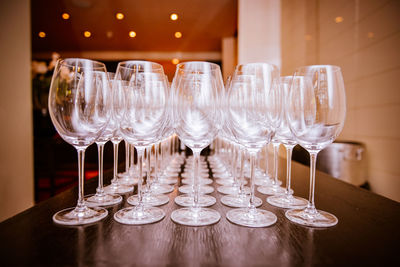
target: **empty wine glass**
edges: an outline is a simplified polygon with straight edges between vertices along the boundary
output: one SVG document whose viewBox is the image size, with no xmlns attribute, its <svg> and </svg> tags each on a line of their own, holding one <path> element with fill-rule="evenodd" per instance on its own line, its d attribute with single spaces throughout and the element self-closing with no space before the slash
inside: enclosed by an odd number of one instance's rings
<svg viewBox="0 0 400 267">
<path fill-rule="evenodd" d="M 192 187 L 193 201 L 192 206 L 188 208 L 182 208 L 172 212 L 171 218 L 174 222 L 185 225 L 194 226 L 210 225 L 219 221 L 221 216 L 216 210 L 200 207 L 199 202 L 200 189 L 199 178 L 199 168 L 200 154 L 203 149 L 211 143 L 218 133 L 221 116 L 220 105 L 220 97 L 222 97 L 223 84 L 221 72 L 219 66 L 215 64 L 206 62 L 187 62 L 178 64 L 172 86 L 174 97 L 174 108 L 173 110 L 175 131 L 183 143 L 193 151 L 193 183 Z"/>
<path fill-rule="evenodd" d="M 57 62 L 52 79 L 49 96 L 49 112 L 53 123 L 57 131 L 66 142 L 72 145 L 77 149 L 78 157 L 79 180 L 78 185 L 78 201 L 76 207 L 65 209 L 56 213 L 53 217 L 54 222 L 65 225 L 77 225 L 93 223 L 106 217 L 108 213 L 106 209 L 98 207 L 89 208 L 85 203 L 84 198 L 84 157 L 86 148 L 90 145 L 100 136 L 107 125 L 110 113 L 110 86 L 105 65 L 102 63 L 85 59 L 69 58 Z"/>
<path fill-rule="evenodd" d="M 111 141 L 113 144 L 113 178 L 110 185 L 103 188 L 106 193 L 120 194 L 124 194 L 130 192 L 134 190 L 134 187 L 135 186 L 121 183 L 118 177 L 118 156 L 119 144 L 123 139 L 120 133 L 119 128 L 119 122 L 121 118 L 124 105 L 124 99 L 122 94 L 124 86 L 128 86 L 127 81 L 115 80 L 115 74 L 111 82 L 113 90 L 112 107 L 112 111 L 111 120 L 113 128 L 113 133 L 111 137 Z M 127 158 L 129 162 L 129 152 L 128 154 Z M 130 165 L 126 162 L 127 166 Z M 129 150 L 127 148 L 127 153 Z"/>
<path fill-rule="evenodd" d="M 159 77 L 164 74 L 162 66 L 156 63 L 144 61 L 125 61 L 118 64 L 116 75 L 116 79 L 120 79 L 129 82 L 129 86 L 125 87 L 123 91 L 125 102 L 120 123 L 120 131 L 124 139 L 135 146 L 137 150 L 139 171 L 138 194 L 138 201 L 137 206 L 125 208 L 115 213 L 113 218 L 118 222 L 126 224 L 145 224 L 159 221 L 164 218 L 165 212 L 161 209 L 145 205 L 144 206 L 142 192 L 143 168 L 143 158 L 145 149 L 150 147 L 155 143 L 159 141 L 162 136 L 163 129 L 165 124 L 167 111 L 166 111 L 168 96 L 167 87 L 154 87 L 154 82 L 159 80 Z"/>
<path fill-rule="evenodd" d="M 237 86 L 232 86 L 228 93 L 227 102 L 228 100 L 225 123 L 227 123 L 235 139 L 246 148 L 250 155 L 250 200 L 248 208 L 241 208 L 230 210 L 226 215 L 227 219 L 236 224 L 251 227 L 265 227 L 275 223 L 277 218 L 273 213 L 265 210 L 255 208 L 254 183 L 255 162 L 257 154 L 265 144 L 269 142 L 274 134 L 272 124 L 277 117 L 275 105 L 279 104 L 275 102 L 276 88 L 275 84 L 279 82 L 279 69 L 273 65 L 262 63 L 238 65 L 232 78 L 232 84 L 237 83 Z"/>
<path fill-rule="evenodd" d="M 267 202 L 272 205 L 277 207 L 294 209 L 295 208 L 302 208 L 308 205 L 308 201 L 305 199 L 297 196 L 293 196 L 293 192 L 291 189 L 291 165 L 292 151 L 296 143 L 295 139 L 293 135 L 290 130 L 289 125 L 287 121 L 287 109 L 289 102 L 288 98 L 289 96 L 289 92 L 290 84 L 292 80 L 292 76 L 287 76 L 285 77 L 281 77 L 280 82 L 281 87 L 283 95 L 282 104 L 282 121 L 280 126 L 277 130 L 276 135 L 285 148 L 287 153 L 286 181 L 286 189 L 284 194 L 280 194 L 271 196 L 267 198 Z"/>
<path fill-rule="evenodd" d="M 288 219 L 298 224 L 315 227 L 328 227 L 336 225 L 338 220 L 334 215 L 327 212 L 316 209 L 314 201 L 316 161 L 318 152 L 333 142 L 340 133 L 344 124 L 346 112 L 346 104 L 345 89 L 340 67 L 328 65 L 315 65 L 297 68 L 294 74 L 289 96 L 288 111 L 288 118 L 289 126 L 298 144 L 299 144 L 309 152 L 310 156 L 310 183 L 309 202 L 306 208 L 289 210 L 285 214 Z"/>
</svg>

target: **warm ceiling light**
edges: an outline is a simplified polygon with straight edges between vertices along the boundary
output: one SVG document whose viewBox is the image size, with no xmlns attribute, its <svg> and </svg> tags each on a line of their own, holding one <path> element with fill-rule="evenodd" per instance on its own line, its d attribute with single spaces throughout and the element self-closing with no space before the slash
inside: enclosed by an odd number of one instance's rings
<svg viewBox="0 0 400 267">
<path fill-rule="evenodd" d="M 178 58 L 174 58 L 170 61 L 175 65 L 178 64 L 180 62 Z"/>
<path fill-rule="evenodd" d="M 89 31 L 85 31 L 84 33 L 84 37 L 88 38 L 91 37 L 91 32 Z"/>
<path fill-rule="evenodd" d="M 338 23 L 340 23 L 344 21 L 344 18 L 340 16 L 339 16 L 335 18 L 335 22 Z"/>
<path fill-rule="evenodd" d="M 116 13 L 116 17 L 119 21 L 120 20 L 124 19 L 124 14 L 122 13 Z"/>
<path fill-rule="evenodd" d="M 42 31 L 38 33 L 38 36 L 41 38 L 45 38 L 46 37 L 46 33 Z"/>
<path fill-rule="evenodd" d="M 129 34 L 130 37 L 132 38 L 136 37 L 136 32 L 134 31 L 130 31 Z"/>
<path fill-rule="evenodd" d="M 367 35 L 368 38 L 370 39 L 374 38 L 374 33 L 372 32 L 368 32 Z"/>
<path fill-rule="evenodd" d="M 176 21 L 178 19 L 178 15 L 174 13 L 170 15 L 170 19 L 174 21 Z"/>
<path fill-rule="evenodd" d="M 71 16 L 67 13 L 63 13 L 62 16 L 62 17 L 64 20 L 68 20 L 70 17 Z"/>
<path fill-rule="evenodd" d="M 182 33 L 180 32 L 175 32 L 174 36 L 175 34 L 175 38 L 181 38 L 182 37 Z"/>
<path fill-rule="evenodd" d="M 113 32 L 111 31 L 107 31 L 106 34 L 107 38 L 112 38 L 113 36 Z"/>
</svg>

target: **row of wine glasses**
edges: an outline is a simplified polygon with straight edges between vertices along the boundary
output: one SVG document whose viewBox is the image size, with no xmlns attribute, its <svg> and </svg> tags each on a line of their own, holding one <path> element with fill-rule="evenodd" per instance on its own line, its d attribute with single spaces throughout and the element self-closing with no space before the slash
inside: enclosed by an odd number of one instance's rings
<svg viewBox="0 0 400 267">
<path fill-rule="evenodd" d="M 257 208 L 263 201 L 255 196 L 256 183 L 259 192 L 271 195 L 266 201 L 272 205 L 291 209 L 286 212 L 287 219 L 303 225 L 327 227 L 338 223 L 334 215 L 316 209 L 314 204 L 315 162 L 317 153 L 333 141 L 341 131 L 345 116 L 345 97 L 340 68 L 333 66 L 311 66 L 298 68 L 292 77 L 281 78 L 277 67 L 268 63 L 239 64 L 224 88 L 219 65 L 206 62 L 187 62 L 178 64 L 172 85 L 169 85 L 161 65 L 145 61 L 127 61 L 119 63 L 114 78 L 110 79 L 103 63 L 82 59 L 67 59 L 58 61 L 53 77 L 49 97 L 49 109 L 53 123 L 63 139 L 74 146 L 78 150 L 79 176 L 79 193 L 77 207 L 60 211 L 53 216 L 54 221 L 61 224 L 83 224 L 95 222 L 107 216 L 107 210 L 100 207 L 119 203 L 122 198 L 118 194 L 132 191 L 134 182 L 128 165 L 122 180 L 117 177 L 117 160 L 114 156 L 114 175 L 112 184 L 104 188 L 102 172 L 102 152 L 105 142 L 112 140 L 115 154 L 122 138 L 127 143 L 128 153 L 134 145 L 137 152 L 138 169 L 137 194 L 128 198 L 128 202 L 134 206 L 122 209 L 114 214 L 114 220 L 126 224 L 144 224 L 159 221 L 165 217 L 164 211 L 154 206 L 164 205 L 170 199 L 162 193 L 170 193 L 172 187 L 165 184 L 177 182 L 175 177 L 168 177 L 168 172 L 176 173 L 178 167 L 161 168 L 159 158 L 164 150 L 161 141 L 174 134 L 193 152 L 192 163 L 187 163 L 182 186 L 178 190 L 186 194 L 175 198 L 176 203 L 184 207 L 171 212 L 171 219 L 178 224 L 197 226 L 213 224 L 219 221 L 221 216 L 215 209 L 207 208 L 217 201 L 211 196 L 206 196 L 214 189 L 208 185 L 210 181 L 199 153 L 218 136 L 224 143 L 224 153 L 230 153 L 229 161 L 215 157 L 209 159 L 219 186 L 216 190 L 227 195 L 221 198 L 222 203 L 235 208 L 226 213 L 227 219 L 234 223 L 251 227 L 268 226 L 276 222 L 277 218 L 272 212 Z M 302 209 L 307 201 L 294 195 L 290 185 L 290 164 L 291 152 L 295 144 L 299 144 L 308 150 L 311 156 L 310 195 L 306 208 Z M 86 148 L 95 141 L 99 147 L 99 184 L 95 195 L 83 197 L 84 176 L 84 153 Z M 259 170 L 257 156 L 265 145 L 270 143 L 274 146 L 274 176 L 271 180 L 269 175 Z M 281 187 L 277 175 L 277 151 L 281 142 L 287 150 L 287 171 L 286 188 Z M 250 187 L 245 186 L 247 169 L 250 169 Z M 246 168 L 246 154 L 250 159 L 250 168 Z M 153 149 L 155 161 L 150 161 Z M 147 178 L 143 189 L 143 177 Z M 128 156 L 127 161 L 133 158 Z"/>
</svg>

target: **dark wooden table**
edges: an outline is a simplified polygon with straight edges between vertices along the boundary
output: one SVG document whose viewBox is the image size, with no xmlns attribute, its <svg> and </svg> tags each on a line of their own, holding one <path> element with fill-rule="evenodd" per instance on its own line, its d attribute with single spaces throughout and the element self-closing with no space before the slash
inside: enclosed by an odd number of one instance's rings
<svg viewBox="0 0 400 267">
<path fill-rule="evenodd" d="M 335 227 L 324 229 L 313 229 L 294 224 L 286 219 L 283 210 L 265 203 L 266 196 L 256 194 L 264 200 L 262 208 L 274 212 L 278 218 L 277 223 L 271 227 L 252 229 L 231 224 L 225 217 L 226 212 L 230 209 L 219 202 L 212 207 L 222 214 L 222 220 L 213 226 L 199 227 L 190 227 L 178 225 L 171 221 L 170 216 L 171 211 L 179 208 L 172 200 L 177 194 L 177 189 L 170 194 L 171 200 L 167 205 L 162 206 L 167 215 L 161 222 L 149 225 L 137 226 L 122 225 L 113 220 L 113 214 L 123 206 L 127 206 L 125 196 L 123 204 L 109 208 L 110 215 L 103 221 L 89 226 L 65 227 L 52 223 L 52 215 L 58 210 L 75 205 L 77 193 L 76 188 L 70 190 L 37 205 L 5 221 L 0 224 L 0 266 L 7 266 L 309 266 L 313 265 L 326 266 L 400 266 L 398 242 L 400 241 L 400 204 L 385 198 L 335 179 L 321 172 L 317 172 L 316 189 L 316 203 L 318 208 L 331 212 L 338 217 L 339 223 Z M 296 195 L 308 197 L 309 168 L 293 162 L 293 185 Z M 97 183 L 93 178 L 86 186 L 86 193 L 94 192 Z M 213 193 L 219 201 L 221 194 Z M 281 177 L 284 177 L 284 166 L 281 170 Z"/>
</svg>

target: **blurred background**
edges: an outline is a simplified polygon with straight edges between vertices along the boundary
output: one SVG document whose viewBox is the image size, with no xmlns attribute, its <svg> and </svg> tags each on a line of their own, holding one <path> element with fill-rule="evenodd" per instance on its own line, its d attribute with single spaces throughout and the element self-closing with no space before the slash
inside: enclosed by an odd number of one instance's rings
<svg viewBox="0 0 400 267">
<path fill-rule="evenodd" d="M 192 60 L 210 61 L 220 65 L 225 79 L 232 71 L 236 64 L 255 62 L 268 62 L 280 66 L 282 75 L 291 75 L 297 66 L 316 64 L 333 64 L 342 68 L 347 94 L 347 119 L 339 141 L 350 141 L 362 149 L 343 155 L 343 148 L 338 149 L 342 161 L 349 159 L 354 161 L 346 166 L 352 170 L 355 165 L 362 181 L 361 185 L 380 195 L 400 202 L 400 166 L 397 154 L 400 150 L 400 83 L 396 80 L 400 75 L 400 0 L 157 0 L 140 1 L 136 0 L 18 0 L 12 1 L 0 0 L 0 93 L 0 114 L 2 150 L 0 154 L 0 221 L 5 219 L 73 185 L 77 181 L 76 153 L 74 148 L 63 141 L 56 133 L 48 116 L 47 105 L 48 90 L 55 61 L 59 58 L 74 57 L 90 58 L 104 62 L 109 71 L 115 71 L 118 61 L 137 59 L 154 61 L 163 65 L 166 73 L 171 81 L 177 63 Z M 88 148 L 86 164 L 86 178 L 96 177 L 97 173 L 97 151 L 95 145 Z M 105 168 L 111 168 L 111 146 L 107 145 Z M 299 151 L 295 156 L 297 160 L 306 164 L 308 159 Z"/>
</svg>

